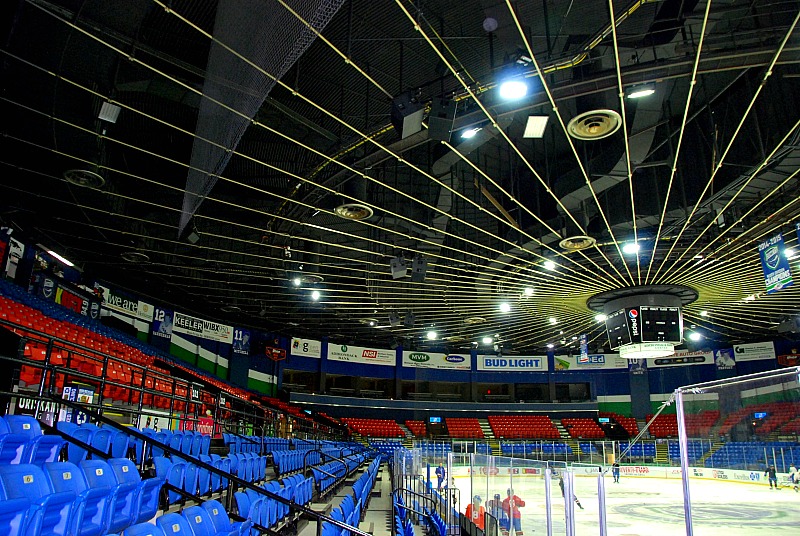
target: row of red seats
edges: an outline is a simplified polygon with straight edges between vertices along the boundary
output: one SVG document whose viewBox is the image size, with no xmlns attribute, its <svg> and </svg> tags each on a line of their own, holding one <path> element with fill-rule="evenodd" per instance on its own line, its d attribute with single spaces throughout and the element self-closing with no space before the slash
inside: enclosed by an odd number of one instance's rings
<svg viewBox="0 0 800 536">
<path fill-rule="evenodd" d="M 398 424 L 394 420 L 378 419 L 346 418 L 341 419 L 351 429 L 363 436 L 374 437 L 405 437 L 405 434 Z"/>
<path fill-rule="evenodd" d="M 457 418 L 447 417 L 445 420 L 448 435 L 453 438 L 462 438 L 475 439 L 484 438 L 484 433 L 480 426 L 480 421 L 476 418 Z"/>
<path fill-rule="evenodd" d="M 635 437 L 639 431 L 638 423 L 634 417 L 625 416 L 612 412 L 599 412 L 599 417 L 604 417 L 612 419 L 621 426 L 631 437 Z"/>
<path fill-rule="evenodd" d="M 560 433 L 548 416 L 544 415 L 489 415 L 488 420 L 494 434 L 499 439 L 503 438 L 510 439 L 560 439 Z"/>
<path fill-rule="evenodd" d="M 571 437 L 582 439 L 604 439 L 605 434 L 596 421 L 590 418 L 565 418 L 560 421 Z"/>
<path fill-rule="evenodd" d="M 421 437 L 425 437 L 427 432 L 426 423 L 423 421 L 410 420 L 406 420 L 404 424 L 411 431 L 414 436 Z"/>
</svg>

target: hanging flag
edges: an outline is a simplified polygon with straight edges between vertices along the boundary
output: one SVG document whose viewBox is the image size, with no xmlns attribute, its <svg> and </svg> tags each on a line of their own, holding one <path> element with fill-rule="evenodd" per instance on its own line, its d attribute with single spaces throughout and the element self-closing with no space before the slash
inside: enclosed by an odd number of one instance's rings
<svg viewBox="0 0 800 536">
<path fill-rule="evenodd" d="M 589 363 L 588 350 L 588 339 L 587 334 L 581 334 L 579 338 L 580 342 L 580 356 L 579 363 Z"/>
<path fill-rule="evenodd" d="M 780 233 L 759 244 L 758 248 L 761 260 L 762 268 L 765 280 L 766 290 L 768 294 L 773 293 L 792 285 L 793 281 L 788 261 L 785 254 L 785 247 L 782 236 Z"/>
</svg>

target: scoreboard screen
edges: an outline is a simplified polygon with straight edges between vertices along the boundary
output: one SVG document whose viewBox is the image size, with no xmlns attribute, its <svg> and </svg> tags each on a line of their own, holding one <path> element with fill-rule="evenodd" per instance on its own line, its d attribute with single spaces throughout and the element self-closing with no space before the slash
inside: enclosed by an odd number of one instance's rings
<svg viewBox="0 0 800 536">
<path fill-rule="evenodd" d="M 619 311 L 609 314 L 606 319 L 605 324 L 608 337 L 611 349 L 615 349 L 632 342 L 631 333 L 629 326 L 625 309 L 620 309 Z"/>
<path fill-rule="evenodd" d="M 641 338 L 641 342 L 671 342 L 678 343 L 682 342 L 682 322 L 681 309 L 677 307 L 640 306 Z"/>
</svg>

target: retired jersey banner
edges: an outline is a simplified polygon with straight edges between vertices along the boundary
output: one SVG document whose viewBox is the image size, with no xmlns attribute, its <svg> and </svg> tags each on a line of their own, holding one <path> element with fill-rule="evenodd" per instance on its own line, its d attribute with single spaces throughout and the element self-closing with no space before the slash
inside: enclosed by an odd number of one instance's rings
<svg viewBox="0 0 800 536">
<path fill-rule="evenodd" d="M 778 234 L 759 244 L 758 248 L 760 256 L 767 294 L 773 293 L 792 285 L 793 281 L 788 260 L 785 253 L 785 246 L 781 234 Z"/>
<path fill-rule="evenodd" d="M 193 317 L 179 312 L 175 312 L 173 322 L 173 331 L 177 333 L 181 333 L 219 342 L 231 344 L 233 341 L 233 327 Z"/>
<path fill-rule="evenodd" d="M 154 308 L 151 304 L 119 294 L 108 288 L 102 285 L 96 285 L 102 293 L 104 301 L 102 306 L 106 309 L 124 314 L 149 322 L 153 321 Z"/>
<path fill-rule="evenodd" d="M 251 334 L 250 330 L 239 328 L 235 328 L 233 334 L 232 350 L 234 354 L 243 355 L 250 355 L 250 348 Z"/>
<path fill-rule="evenodd" d="M 671 357 L 659 358 L 648 360 L 647 367 L 652 368 L 689 365 L 711 365 L 715 364 L 714 357 L 714 352 L 708 351 L 696 351 L 692 352 L 686 351 L 676 351 Z"/>
<path fill-rule="evenodd" d="M 725 371 L 733 370 L 735 367 L 734 348 L 725 348 L 723 349 L 714 350 L 714 361 L 718 370 Z"/>
<path fill-rule="evenodd" d="M 760 360 L 774 360 L 776 357 L 774 346 L 772 342 L 764 342 L 762 343 L 752 343 L 736 345 L 733 346 L 736 361 L 738 362 Z"/>
<path fill-rule="evenodd" d="M 321 341 L 309 339 L 296 338 L 292 338 L 291 350 L 290 353 L 295 356 L 309 357 L 319 359 L 321 358 L 321 349 L 322 345 Z"/>
<path fill-rule="evenodd" d="M 482 371 L 507 372 L 543 372 L 548 370 L 547 356 L 513 356 L 484 355 L 478 357 L 477 370 Z"/>
<path fill-rule="evenodd" d="M 344 345 L 340 345 L 328 343 L 328 359 L 334 361 L 340 361 L 387 366 L 394 366 L 396 363 L 396 354 L 395 350 L 387 349 L 376 349 Z"/>
<path fill-rule="evenodd" d="M 413 368 L 428 368 L 439 369 L 462 370 L 470 370 L 471 366 L 470 355 L 437 353 L 410 351 L 404 351 L 402 358 L 402 366 Z"/>
<path fill-rule="evenodd" d="M 606 369 L 628 369 L 628 360 L 620 357 L 619 354 L 588 354 L 585 356 L 581 355 L 569 356 L 555 356 L 554 361 L 556 371 L 574 371 Z"/>
<path fill-rule="evenodd" d="M 155 308 L 153 320 L 151 324 L 152 328 L 151 332 L 153 336 L 169 340 L 171 339 L 173 328 L 173 311 L 160 308 Z"/>
</svg>

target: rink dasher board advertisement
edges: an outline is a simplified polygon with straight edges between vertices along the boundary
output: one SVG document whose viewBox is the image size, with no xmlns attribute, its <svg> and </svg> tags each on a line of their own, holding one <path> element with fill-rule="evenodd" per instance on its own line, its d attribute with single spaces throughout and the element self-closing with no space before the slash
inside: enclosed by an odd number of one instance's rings
<svg viewBox="0 0 800 536">
<path fill-rule="evenodd" d="M 491 372 L 546 372 L 548 368 L 547 356 L 515 356 L 489 355 L 477 356 L 477 370 Z"/>
<path fill-rule="evenodd" d="M 446 369 L 451 370 L 470 370 L 471 366 L 470 354 L 452 354 L 436 353 L 413 351 L 403 351 L 402 362 L 402 367 L 417 368 Z"/>
</svg>

